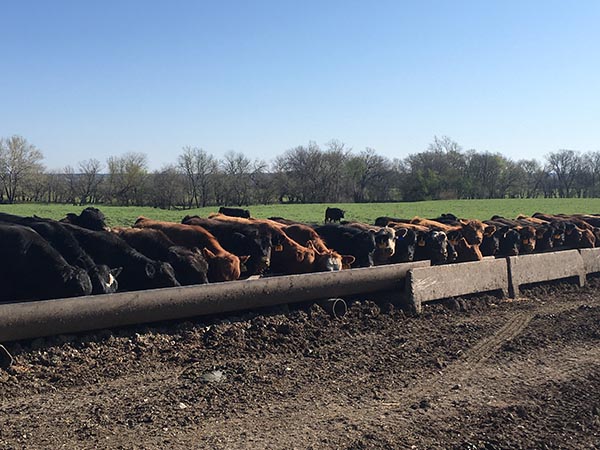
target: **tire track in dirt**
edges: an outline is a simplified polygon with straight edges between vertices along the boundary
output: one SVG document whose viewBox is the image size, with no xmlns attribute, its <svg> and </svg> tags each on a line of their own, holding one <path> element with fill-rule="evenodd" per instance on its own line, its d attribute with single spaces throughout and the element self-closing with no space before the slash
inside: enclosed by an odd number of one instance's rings
<svg viewBox="0 0 600 450">
<path fill-rule="evenodd" d="M 468 382 L 505 343 L 520 335 L 537 315 L 553 314 L 577 308 L 591 302 L 582 300 L 559 304 L 533 304 L 531 309 L 510 311 L 508 321 L 492 334 L 478 342 L 462 354 L 458 359 L 435 375 L 417 380 L 407 387 L 382 393 L 383 399 L 372 400 L 365 402 L 342 405 L 335 396 L 322 396 L 317 407 L 309 393 L 296 400 L 306 407 L 290 409 L 284 406 L 278 411 L 285 411 L 284 418 L 277 417 L 279 431 L 284 430 L 288 437 L 295 436 L 299 442 L 308 442 L 311 431 L 320 427 L 330 427 L 334 424 L 343 424 L 343 429 L 348 436 L 357 435 L 371 428 L 376 429 L 380 426 L 382 419 L 406 423 L 410 422 L 412 411 L 418 408 L 420 402 L 447 397 L 460 397 L 465 394 L 452 388 Z M 231 429 L 248 426 L 245 413 L 238 417 L 226 427 L 218 423 L 207 423 L 200 436 L 209 431 L 226 442 L 231 436 Z M 266 445 L 273 444 L 278 429 L 268 427 L 270 419 L 268 414 L 262 417 L 262 428 L 253 430 L 255 439 L 254 444 Z M 566 374 L 574 373 L 582 363 L 573 357 L 572 364 L 567 364 Z M 548 379 L 540 377 L 539 383 Z M 281 422 L 287 424 L 282 427 Z"/>
<path fill-rule="evenodd" d="M 401 393 L 403 399 L 396 403 L 390 403 L 390 405 L 401 406 L 413 406 L 416 401 L 439 396 L 457 386 L 467 382 L 478 369 L 500 349 L 503 345 L 521 334 L 535 317 L 549 314 L 560 313 L 578 308 L 583 305 L 587 305 L 590 301 L 576 301 L 562 304 L 542 304 L 533 309 L 524 311 L 515 311 L 514 315 L 503 326 L 490 336 L 482 339 L 461 355 L 458 359 L 434 376 L 426 379 L 407 389 Z"/>
</svg>

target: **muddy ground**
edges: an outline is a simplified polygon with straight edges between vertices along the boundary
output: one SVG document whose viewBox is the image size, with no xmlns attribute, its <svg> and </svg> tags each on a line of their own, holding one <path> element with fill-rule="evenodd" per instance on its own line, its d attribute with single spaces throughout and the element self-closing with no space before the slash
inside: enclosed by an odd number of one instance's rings
<svg viewBox="0 0 600 450">
<path fill-rule="evenodd" d="M 423 316 L 410 318 L 379 297 L 353 303 L 344 319 L 332 319 L 318 306 L 165 324 L 43 339 L 5 345 L 14 358 L 12 367 L 0 370 L 0 448 L 91 448 L 136 449 L 150 448 L 355 449 L 557 449 L 600 448 L 600 281 L 592 278 L 584 289 L 567 283 L 534 287 L 525 291 L 519 301 L 507 302 L 493 296 L 454 300 L 426 306 Z"/>
</svg>

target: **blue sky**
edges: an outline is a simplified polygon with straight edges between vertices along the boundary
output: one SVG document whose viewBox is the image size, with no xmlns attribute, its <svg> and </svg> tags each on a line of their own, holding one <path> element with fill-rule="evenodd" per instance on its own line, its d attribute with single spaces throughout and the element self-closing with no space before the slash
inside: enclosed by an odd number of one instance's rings
<svg viewBox="0 0 600 450">
<path fill-rule="evenodd" d="M 513 159 L 537 158 L 562 148 L 600 151 L 600 1 L 352 1 L 125 1 L 0 1 L 0 138 L 20 134 L 43 151 L 47 168 L 58 169 L 94 157 L 101 160 L 130 151 L 147 153 L 151 169 L 175 162 L 183 146 L 199 146 L 219 157 L 231 150 L 268 161 L 292 147 L 314 141 L 322 145 L 335 137 L 359 152 L 368 146 L 393 159 L 424 150 L 436 135 L 448 135 L 466 149 L 499 152 Z"/>
</svg>

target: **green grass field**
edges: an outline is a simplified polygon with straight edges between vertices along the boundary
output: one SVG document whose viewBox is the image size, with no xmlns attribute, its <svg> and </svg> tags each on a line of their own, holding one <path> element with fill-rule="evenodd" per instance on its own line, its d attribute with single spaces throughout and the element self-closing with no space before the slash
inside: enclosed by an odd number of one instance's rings
<svg viewBox="0 0 600 450">
<path fill-rule="evenodd" d="M 431 201 L 407 203 L 337 204 L 271 205 L 255 205 L 248 207 L 254 217 L 263 218 L 278 216 L 305 222 L 323 222 L 326 206 L 335 206 L 346 210 L 346 219 L 372 223 L 376 217 L 384 215 L 405 218 L 417 216 L 432 218 L 450 212 L 462 218 L 490 219 L 495 213 L 511 219 L 520 214 L 531 214 L 535 212 L 554 213 L 600 213 L 600 198 L 592 199 L 508 199 Z M 181 211 L 165 210 L 148 207 L 121 207 L 96 205 L 105 213 L 109 226 L 129 226 L 141 215 L 158 220 L 179 221 L 187 214 L 195 214 L 205 217 L 209 214 L 217 211 L 218 207 L 211 207 Z M 79 206 L 47 204 L 18 204 L 16 205 L 0 205 L 0 211 L 25 216 L 37 215 L 43 217 L 58 219 L 63 217 L 69 212 L 79 213 L 83 208 Z"/>
</svg>

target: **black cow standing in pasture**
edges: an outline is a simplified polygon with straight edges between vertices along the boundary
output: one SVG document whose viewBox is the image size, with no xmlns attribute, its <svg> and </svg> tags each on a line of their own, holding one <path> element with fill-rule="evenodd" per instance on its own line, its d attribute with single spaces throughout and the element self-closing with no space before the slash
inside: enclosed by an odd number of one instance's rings
<svg viewBox="0 0 600 450">
<path fill-rule="evenodd" d="M 79 215 L 72 213 L 67 213 L 66 217 L 60 220 L 61 222 L 73 224 L 88 229 L 97 231 L 108 230 L 105 216 L 98 208 L 92 207 L 86 207 Z"/>
<path fill-rule="evenodd" d="M 96 264 L 88 254 L 82 248 L 77 240 L 67 228 L 60 222 L 50 219 L 45 219 L 33 217 L 23 217 L 5 213 L 0 213 L 0 222 L 17 224 L 30 227 L 34 230 L 62 255 L 68 264 L 79 267 L 87 271 L 93 287 L 92 294 L 105 294 L 117 292 L 118 284 L 117 278 L 121 271 L 121 267 L 113 268 L 103 264 Z"/>
<path fill-rule="evenodd" d="M 208 274 L 208 264 L 202 253 L 199 249 L 189 249 L 185 247 L 175 245 L 162 231 L 148 228 L 128 228 L 116 227 L 111 230 L 128 243 L 133 248 L 151 259 L 159 261 L 168 262 L 174 269 L 177 280 L 183 285 L 205 284 L 208 283 L 207 272 Z"/>
<path fill-rule="evenodd" d="M 344 218 L 345 211 L 339 208 L 333 207 L 327 207 L 325 213 L 325 223 L 330 222 L 338 222 L 342 219 Z"/>
<path fill-rule="evenodd" d="M 224 207 L 220 207 L 218 212 L 221 214 L 233 217 L 247 218 L 251 218 L 249 210 L 245 209 L 238 208 Z"/>
<path fill-rule="evenodd" d="M 85 269 L 69 265 L 56 249 L 31 228 L 16 224 L 0 223 L 0 246 L 2 253 L 0 260 L 0 301 L 31 300 L 38 300 L 89 295 L 92 291 L 92 283 Z"/>
<path fill-rule="evenodd" d="M 116 234 L 104 231 L 95 231 L 66 223 L 63 225 L 70 230 L 84 249 L 96 263 L 105 264 L 111 267 L 123 267 L 119 280 L 120 290 L 128 291 L 179 286 L 173 267 L 169 263 L 157 261 L 149 258 L 134 249 Z"/>
</svg>

